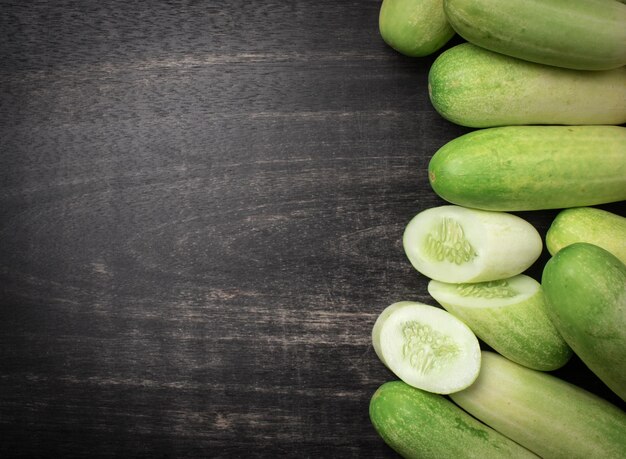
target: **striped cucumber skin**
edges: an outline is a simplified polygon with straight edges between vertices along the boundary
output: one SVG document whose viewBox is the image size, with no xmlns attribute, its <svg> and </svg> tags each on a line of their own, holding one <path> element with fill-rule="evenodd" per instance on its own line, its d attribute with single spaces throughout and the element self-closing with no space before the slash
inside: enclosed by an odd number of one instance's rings
<svg viewBox="0 0 626 459">
<path fill-rule="evenodd" d="M 386 43 L 398 52 L 411 57 L 418 57 L 430 55 L 442 47 L 455 33 L 446 18 L 443 9 L 443 0 L 383 0 L 379 15 L 379 29 L 381 36 Z"/>
<path fill-rule="evenodd" d="M 448 284 L 432 280 L 427 287 L 430 295 L 448 311 L 466 324 L 481 339 L 496 351 L 513 361 L 530 368 L 546 371 L 558 369 L 568 361 L 572 354 L 571 349 L 563 339 L 547 315 L 544 295 L 540 284 L 529 276 L 519 275 L 512 278 L 497 281 L 469 284 Z"/>
<path fill-rule="evenodd" d="M 447 143 L 434 154 L 429 164 L 429 180 L 434 191 L 442 198 L 457 205 L 485 210 L 516 211 L 578 207 L 621 201 L 626 199 L 626 128 L 617 126 L 507 126 L 482 129 L 461 136 Z"/>
<path fill-rule="evenodd" d="M 537 456 L 487 426 L 476 420 L 442 396 L 417 389 L 399 381 L 384 383 L 372 396 L 369 408 L 370 419 L 377 432 L 388 445 L 405 458 L 439 459 L 450 458 L 502 459 L 507 458 L 536 458 Z"/>
<path fill-rule="evenodd" d="M 626 64 L 626 5 L 612 0 L 506 0 L 444 0 L 444 9 L 451 26 L 467 41 L 490 50 L 529 61 L 560 67 L 585 70 L 603 70 L 621 67 Z"/>
<path fill-rule="evenodd" d="M 585 364 L 612 390 L 626 401 L 626 266 L 618 259 L 607 251 L 595 245 L 586 243 L 575 243 L 562 249 L 546 263 L 542 278 L 542 283 L 546 295 L 548 315 L 566 341 Z"/>
<path fill-rule="evenodd" d="M 552 223 L 546 234 L 546 246 L 552 256 L 564 247 L 577 242 L 587 242 L 601 247 L 610 252 L 626 265 L 626 218 L 621 216 L 601 209 L 588 207 L 565 209 L 558 214 Z"/>
<path fill-rule="evenodd" d="M 483 351 L 483 363 L 479 377 L 475 383 L 467 389 L 450 395 L 453 401 L 467 412 L 504 435 L 546 459 L 560 459 L 621 458 L 626 457 L 626 414 L 617 407 L 593 394 L 566 382 L 548 373 L 530 369 L 515 363 L 496 353 Z"/>
<path fill-rule="evenodd" d="M 434 61 L 429 73 L 429 95 L 434 108 L 446 119 L 460 125 L 479 128 L 509 125 L 551 124 L 570 125 L 610 125 L 626 123 L 626 67 L 595 72 L 567 69 L 534 63 L 493 52 L 469 43 L 463 43 L 445 51 Z"/>
</svg>

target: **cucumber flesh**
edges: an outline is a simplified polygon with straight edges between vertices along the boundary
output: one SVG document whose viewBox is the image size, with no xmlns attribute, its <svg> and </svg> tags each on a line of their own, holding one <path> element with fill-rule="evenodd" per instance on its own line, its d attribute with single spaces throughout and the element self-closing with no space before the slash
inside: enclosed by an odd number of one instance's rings
<svg viewBox="0 0 626 459">
<path fill-rule="evenodd" d="M 407 256 L 417 271 L 432 279 L 450 283 L 479 282 L 503 279 L 522 273 L 536 261 L 542 250 L 541 236 L 533 226 L 522 218 L 507 213 L 485 211 L 454 206 L 441 206 L 422 211 L 411 220 L 404 231 L 403 244 Z"/>
<path fill-rule="evenodd" d="M 541 286 L 537 281 L 525 275 L 519 275 L 508 279 L 478 283 L 452 284 L 431 280 L 427 287 L 430 295 L 449 312 L 467 324 L 477 336 L 499 353 L 516 362 L 530 368 L 546 371 L 558 369 L 566 363 L 572 355 L 572 351 L 550 320 L 547 314 L 544 296 Z"/>
<path fill-rule="evenodd" d="M 375 352 L 381 361 L 397 376 L 406 383 L 414 387 L 434 393 L 447 394 L 467 388 L 476 378 L 480 368 L 480 349 L 478 340 L 471 330 L 462 322 L 444 310 L 437 307 L 415 302 L 403 301 L 388 306 L 379 316 L 373 328 L 372 339 Z"/>
<path fill-rule="evenodd" d="M 467 389 L 450 395 L 452 400 L 470 414 L 509 438 L 546 459 L 626 458 L 626 414 L 617 407 L 595 395 L 550 374 L 530 369 L 515 363 L 495 353 L 483 351 L 481 371 L 475 383 Z"/>
<path fill-rule="evenodd" d="M 405 458 L 410 459 L 473 458 L 482 459 L 523 458 L 536 458 L 537 456 L 494 430 L 473 418 L 443 396 L 416 389 L 400 381 L 392 381 L 381 385 L 371 398 L 369 409 L 370 419 L 377 432 L 388 445 Z"/>
</svg>

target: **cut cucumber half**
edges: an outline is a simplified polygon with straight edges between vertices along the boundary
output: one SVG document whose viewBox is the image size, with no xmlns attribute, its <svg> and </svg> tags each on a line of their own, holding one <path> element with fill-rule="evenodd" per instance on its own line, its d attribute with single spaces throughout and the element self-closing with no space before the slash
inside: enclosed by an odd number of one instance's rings
<svg viewBox="0 0 626 459">
<path fill-rule="evenodd" d="M 452 284 L 431 280 L 428 286 L 428 293 L 449 312 L 464 322 L 481 339 L 499 353 L 513 361 L 530 368 L 545 371 L 556 370 L 566 363 L 572 355 L 572 351 L 548 317 L 543 291 L 540 283 L 528 276 L 521 274 L 508 279 L 478 283 Z"/>
<path fill-rule="evenodd" d="M 448 283 L 482 282 L 509 278 L 521 273 L 531 266 L 541 254 L 542 240 L 536 229 L 525 220 L 509 213 L 471 209 L 452 205 L 448 205 L 428 209 L 419 213 L 408 223 L 403 236 L 403 245 L 407 256 L 415 269 L 429 278 Z"/>
<path fill-rule="evenodd" d="M 375 352 L 381 361 L 397 376 L 406 383 L 414 387 L 434 393 L 447 394 L 461 390 L 467 387 L 477 378 L 480 367 L 480 349 L 478 340 L 468 326 L 444 310 L 437 307 L 415 302 L 403 301 L 388 306 L 379 316 L 373 328 L 372 339 Z"/>
</svg>

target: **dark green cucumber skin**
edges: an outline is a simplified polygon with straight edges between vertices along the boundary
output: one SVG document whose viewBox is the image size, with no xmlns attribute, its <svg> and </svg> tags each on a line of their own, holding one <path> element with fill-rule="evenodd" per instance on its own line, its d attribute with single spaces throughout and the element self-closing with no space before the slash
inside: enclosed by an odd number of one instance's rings
<svg viewBox="0 0 626 459">
<path fill-rule="evenodd" d="M 414 388 L 400 381 L 392 381 L 384 384 L 373 395 L 370 403 L 369 412 L 372 423 L 378 433 L 388 445 L 405 458 L 475 458 L 479 459 L 498 458 L 537 458 L 534 454 L 476 420 L 442 396 Z"/>
<path fill-rule="evenodd" d="M 621 67 L 626 63 L 626 5 L 616 1 L 600 0 L 457 0 L 444 0 L 444 9 L 450 23 L 457 33 L 470 42 L 490 50 L 529 61 L 560 67 L 585 70 L 603 70 Z"/>
<path fill-rule="evenodd" d="M 565 208 L 595 205 L 626 200 L 626 128 L 618 126 L 506 126 L 477 130 L 459 137 L 447 143 L 434 154 L 429 164 L 429 180 L 434 191 L 445 200 L 461 206 L 487 210 L 516 211 Z"/>
<path fill-rule="evenodd" d="M 547 301 L 547 311 L 550 318 L 565 340 L 585 364 L 612 390 L 626 401 L 626 266 L 616 257 L 604 249 L 589 243 L 575 243 L 562 249 L 546 263 L 542 277 L 542 283 Z"/>
</svg>

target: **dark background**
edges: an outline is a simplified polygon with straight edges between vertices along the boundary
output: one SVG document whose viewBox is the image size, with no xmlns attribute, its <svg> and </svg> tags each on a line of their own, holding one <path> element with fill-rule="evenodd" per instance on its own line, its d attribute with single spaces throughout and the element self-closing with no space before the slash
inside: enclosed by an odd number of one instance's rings
<svg viewBox="0 0 626 459">
<path fill-rule="evenodd" d="M 376 28 L 380 0 L 206 1 L 66 1 L 0 1 L 0 456 L 301 457 L 395 457 L 368 423 L 368 399 L 380 384 L 395 377 L 377 360 L 370 343 L 370 330 L 379 312 L 392 302 L 409 299 L 435 304 L 426 293 L 427 280 L 412 269 L 402 252 L 401 237 L 406 222 L 418 211 L 443 203 L 428 186 L 426 171 L 429 158 L 441 145 L 469 130 L 443 120 L 429 105 L 426 76 L 433 58 L 409 59 L 384 46 Z M 557 374 L 619 403 L 576 358 Z M 556 211 L 524 213 L 543 235 Z M 538 279 L 546 253 L 529 272 Z"/>
</svg>

